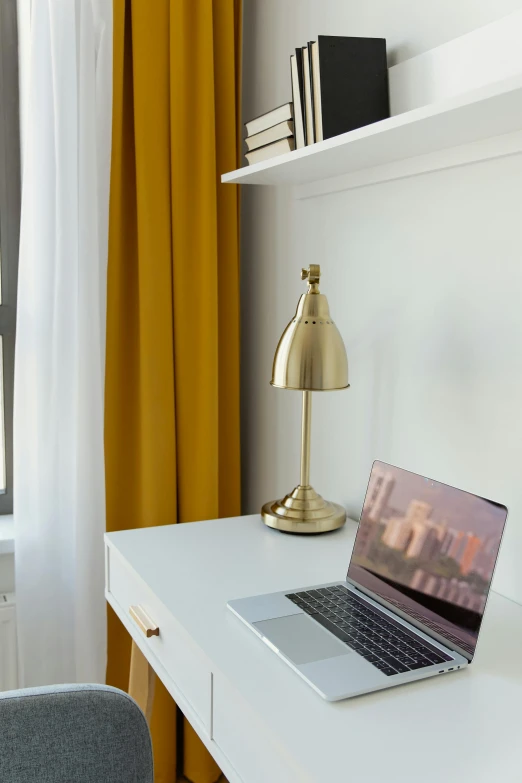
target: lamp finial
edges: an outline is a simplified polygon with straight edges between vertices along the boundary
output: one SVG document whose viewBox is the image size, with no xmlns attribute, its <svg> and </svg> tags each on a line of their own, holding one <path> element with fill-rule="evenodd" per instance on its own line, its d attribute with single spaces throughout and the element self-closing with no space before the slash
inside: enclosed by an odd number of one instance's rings
<svg viewBox="0 0 522 783">
<path fill-rule="evenodd" d="M 311 264 L 308 269 L 302 268 L 301 273 L 301 279 L 307 281 L 309 285 L 308 293 L 319 293 L 319 284 L 321 271 L 320 270 L 320 265 L 316 264 Z"/>
</svg>

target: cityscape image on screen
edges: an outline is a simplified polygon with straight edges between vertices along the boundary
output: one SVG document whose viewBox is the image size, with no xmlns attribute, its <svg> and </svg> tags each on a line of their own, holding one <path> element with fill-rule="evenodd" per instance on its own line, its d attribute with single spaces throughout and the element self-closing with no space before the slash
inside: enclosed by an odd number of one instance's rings
<svg viewBox="0 0 522 783">
<path fill-rule="evenodd" d="M 482 498 L 381 462 L 374 462 L 348 573 L 349 577 L 469 653 L 473 654 L 507 515 L 505 507 Z"/>
</svg>

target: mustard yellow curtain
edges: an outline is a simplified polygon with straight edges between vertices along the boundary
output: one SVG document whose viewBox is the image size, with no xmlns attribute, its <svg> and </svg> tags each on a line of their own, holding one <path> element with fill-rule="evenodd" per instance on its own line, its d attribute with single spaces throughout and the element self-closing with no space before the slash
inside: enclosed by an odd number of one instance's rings
<svg viewBox="0 0 522 783">
<path fill-rule="evenodd" d="M 219 174 L 237 167 L 240 53 L 240 0 L 114 0 L 113 126 L 108 275 L 105 446 L 108 530 L 113 530 L 206 519 L 240 513 L 238 192 L 235 186 L 220 186 Z M 213 783 L 220 772 L 192 729 L 177 716 L 176 707 L 160 682 L 156 688 L 151 719 L 157 783 L 174 783 L 179 772 L 195 783 Z M 109 618 L 108 682 L 126 690 L 129 681 L 130 639 L 113 614 Z"/>
</svg>

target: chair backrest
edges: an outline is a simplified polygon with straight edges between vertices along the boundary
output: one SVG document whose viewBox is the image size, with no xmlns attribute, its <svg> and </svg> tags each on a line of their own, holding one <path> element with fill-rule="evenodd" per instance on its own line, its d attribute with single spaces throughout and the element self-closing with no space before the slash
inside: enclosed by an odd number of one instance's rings
<svg viewBox="0 0 522 783">
<path fill-rule="evenodd" d="M 116 689 L 98 685 L 61 685 L 0 693 L 0 783 L 128 783 L 153 783 L 153 766 L 150 734 L 144 715 L 134 701 L 126 694 Z"/>
</svg>

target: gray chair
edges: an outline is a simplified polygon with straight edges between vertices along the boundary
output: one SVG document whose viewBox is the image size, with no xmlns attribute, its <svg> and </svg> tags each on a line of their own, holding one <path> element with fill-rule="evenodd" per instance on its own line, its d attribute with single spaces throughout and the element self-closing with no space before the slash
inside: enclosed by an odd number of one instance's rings
<svg viewBox="0 0 522 783">
<path fill-rule="evenodd" d="M 153 766 L 150 734 L 144 715 L 134 701 L 126 694 L 114 688 L 96 685 L 61 685 L 0 693 L 0 783 L 153 783 Z"/>
</svg>

